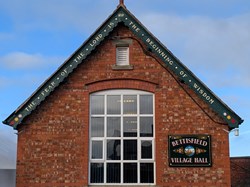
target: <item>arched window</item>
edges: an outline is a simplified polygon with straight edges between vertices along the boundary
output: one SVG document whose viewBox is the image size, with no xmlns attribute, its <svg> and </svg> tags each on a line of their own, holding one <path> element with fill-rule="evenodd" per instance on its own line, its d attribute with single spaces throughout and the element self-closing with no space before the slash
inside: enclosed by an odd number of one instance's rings
<svg viewBox="0 0 250 187">
<path fill-rule="evenodd" d="M 155 143 L 154 126 L 154 96 L 152 93 L 135 90 L 109 90 L 94 93 L 90 95 L 90 134 L 89 171 L 89 183 L 92 184 L 109 185 L 120 184 L 155 184 L 155 154 L 154 147 Z"/>
</svg>

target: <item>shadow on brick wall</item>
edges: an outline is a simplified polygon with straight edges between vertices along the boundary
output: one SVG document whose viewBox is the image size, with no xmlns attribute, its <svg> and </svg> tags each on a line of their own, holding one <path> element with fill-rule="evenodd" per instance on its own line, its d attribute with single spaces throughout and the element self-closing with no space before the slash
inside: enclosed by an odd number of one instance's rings
<svg viewBox="0 0 250 187">
<path fill-rule="evenodd" d="M 231 160 L 231 179 L 232 187 L 249 187 L 250 185 L 250 157 L 232 157 Z"/>
</svg>

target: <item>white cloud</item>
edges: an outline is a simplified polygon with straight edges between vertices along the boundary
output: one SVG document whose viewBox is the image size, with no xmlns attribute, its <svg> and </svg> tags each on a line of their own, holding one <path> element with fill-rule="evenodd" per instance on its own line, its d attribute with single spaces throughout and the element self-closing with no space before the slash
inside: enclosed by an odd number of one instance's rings
<svg viewBox="0 0 250 187">
<path fill-rule="evenodd" d="M 14 87 L 17 89 L 23 89 L 25 93 L 29 90 L 30 94 L 35 89 L 54 72 L 55 72 L 58 67 L 64 62 L 65 58 L 61 57 L 46 56 L 39 54 L 31 54 L 20 52 L 13 52 L 1 57 L 0 58 L 0 89 L 5 89 L 9 90 Z M 4 96 L 4 91 L 3 94 Z"/>
<path fill-rule="evenodd" d="M 0 79 L 0 88 L 2 88 L 8 85 L 10 81 L 8 81 L 10 80 L 5 77 L 1 76 Z"/>
<path fill-rule="evenodd" d="M 250 78 L 249 74 L 250 70 L 250 65 L 249 61 L 250 57 L 250 37 L 249 33 L 250 27 L 250 14 L 243 15 L 222 19 L 218 19 L 198 16 L 182 17 L 174 15 L 158 14 L 148 14 L 143 17 L 143 21 L 170 50 L 173 49 L 173 53 L 177 55 L 185 65 L 186 65 L 196 72 L 204 75 L 211 81 L 210 83 L 218 86 L 241 85 L 250 85 Z"/>
<path fill-rule="evenodd" d="M 31 30 L 40 29 L 52 31 L 65 30 L 68 28 L 70 30 L 77 30 L 82 32 L 91 31 L 97 27 L 104 19 L 99 15 L 106 15 L 108 16 L 113 9 L 112 5 L 108 6 L 105 6 L 107 2 L 106 0 L 97 1 L 87 0 L 82 1 L 76 0 L 68 1 L 60 0 L 49 1 L 51 0 L 37 1 L 33 1 L 25 0 L 21 1 L 17 0 L 11 0 L 7 1 L 0 2 L 0 11 L 1 8 L 11 16 L 16 29 L 21 30 Z M 98 7 L 98 15 L 96 11 L 95 13 L 94 7 Z M 92 8 L 90 9 L 88 8 L 91 3 Z M 118 2 L 112 2 L 108 4 L 117 3 Z"/>
<path fill-rule="evenodd" d="M 50 57 L 44 56 L 40 54 L 30 54 L 22 52 L 13 52 L 1 57 L 0 58 L 1 66 L 6 67 L 4 68 L 16 70 L 20 69 L 24 70 L 38 68 L 45 68 L 57 65 L 62 63 L 62 57 Z"/>
<path fill-rule="evenodd" d="M 14 38 L 13 34 L 4 32 L 0 32 L 0 41 L 6 41 Z"/>
</svg>

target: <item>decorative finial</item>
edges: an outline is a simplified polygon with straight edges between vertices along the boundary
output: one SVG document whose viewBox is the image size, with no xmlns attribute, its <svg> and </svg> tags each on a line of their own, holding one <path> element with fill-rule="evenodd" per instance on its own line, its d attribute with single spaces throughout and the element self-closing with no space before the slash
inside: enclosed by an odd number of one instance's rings
<svg viewBox="0 0 250 187">
<path fill-rule="evenodd" d="M 124 0 L 120 0 L 120 4 L 118 5 L 124 5 Z"/>
<path fill-rule="evenodd" d="M 124 0 L 120 0 L 120 2 L 118 6 L 117 7 L 117 8 L 121 6 L 123 6 L 125 9 L 126 7 L 124 3 Z"/>
</svg>

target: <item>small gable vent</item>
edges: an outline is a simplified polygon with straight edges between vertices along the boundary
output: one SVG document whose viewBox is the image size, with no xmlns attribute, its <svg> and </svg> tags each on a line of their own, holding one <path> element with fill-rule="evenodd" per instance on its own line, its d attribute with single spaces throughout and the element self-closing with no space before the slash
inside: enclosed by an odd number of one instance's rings
<svg viewBox="0 0 250 187">
<path fill-rule="evenodd" d="M 119 66 L 129 65 L 129 47 L 117 47 L 116 50 L 116 65 Z"/>
</svg>

